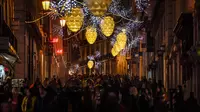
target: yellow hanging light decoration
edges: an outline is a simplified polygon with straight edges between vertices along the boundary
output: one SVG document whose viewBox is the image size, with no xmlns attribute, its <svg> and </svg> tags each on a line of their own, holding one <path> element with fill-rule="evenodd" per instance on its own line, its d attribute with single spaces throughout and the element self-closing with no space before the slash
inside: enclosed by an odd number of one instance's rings
<svg viewBox="0 0 200 112">
<path fill-rule="evenodd" d="M 112 53 L 113 57 L 117 56 L 118 52 L 114 50 L 116 49 L 112 48 L 111 51 L 111 55 Z"/>
<path fill-rule="evenodd" d="M 102 31 L 103 34 L 108 37 L 112 35 L 113 31 L 114 31 L 115 23 L 113 18 L 109 16 L 106 16 L 106 18 L 105 16 L 101 22 L 100 27 Z"/>
<path fill-rule="evenodd" d="M 89 61 L 88 61 L 87 65 L 89 69 L 93 68 L 94 64 L 95 63 L 91 60 Z"/>
<path fill-rule="evenodd" d="M 122 32 L 117 35 L 117 42 L 119 43 L 120 49 L 124 49 L 126 45 L 127 40 L 126 31 L 127 30 L 123 29 Z"/>
<path fill-rule="evenodd" d="M 84 0 L 87 6 L 90 10 L 94 16 L 96 16 L 100 17 L 104 15 L 112 1 L 113 0 Z"/>
<path fill-rule="evenodd" d="M 114 45 L 113 44 L 113 49 L 117 52 L 119 52 L 123 49 L 120 48 L 120 44 L 116 41 Z"/>
<path fill-rule="evenodd" d="M 68 27 L 70 31 L 75 32 L 79 31 L 81 28 L 83 24 L 84 19 L 84 15 L 82 9 L 77 7 L 76 8 L 72 8 L 72 10 L 70 14 L 66 16 L 66 21 L 67 27 Z"/>
<path fill-rule="evenodd" d="M 97 37 L 97 33 L 96 28 L 92 27 L 93 26 L 88 26 L 86 29 L 86 34 L 85 35 L 87 40 L 89 44 L 92 44 L 96 41 Z"/>
</svg>

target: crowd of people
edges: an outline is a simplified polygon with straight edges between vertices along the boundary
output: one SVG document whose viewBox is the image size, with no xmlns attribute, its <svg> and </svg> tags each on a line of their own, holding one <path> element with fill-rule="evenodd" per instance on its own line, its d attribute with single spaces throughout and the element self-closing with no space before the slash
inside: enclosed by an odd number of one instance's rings
<svg viewBox="0 0 200 112">
<path fill-rule="evenodd" d="M 32 84 L 28 84 L 29 81 L 25 80 L 24 82 L 24 86 L 19 88 L 12 87 L 11 81 L 7 80 L 7 82 L 0 86 L 0 103 L 1 105 L 0 112 L 171 112 L 200 112 L 200 109 L 196 99 L 195 100 L 194 95 L 192 92 L 189 98 L 184 102 L 184 91 L 180 85 L 172 92 L 167 92 L 161 82 L 156 83 L 156 81 L 148 80 L 145 77 L 141 80 L 137 77 L 121 76 L 117 75 L 113 76 L 107 75 L 102 76 L 92 75 L 87 77 L 79 76 L 72 76 L 64 83 L 61 82 L 60 79 L 54 77 L 50 81 L 47 77 L 42 83 L 39 78 Z"/>
</svg>

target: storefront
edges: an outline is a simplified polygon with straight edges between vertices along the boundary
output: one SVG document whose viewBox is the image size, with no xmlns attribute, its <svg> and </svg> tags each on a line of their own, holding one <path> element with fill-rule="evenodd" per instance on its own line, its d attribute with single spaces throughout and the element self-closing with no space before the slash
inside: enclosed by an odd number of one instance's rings
<svg viewBox="0 0 200 112">
<path fill-rule="evenodd" d="M 13 77 L 14 75 L 14 69 L 16 62 L 19 62 L 19 56 L 17 54 L 17 40 L 16 38 L 9 27 L 5 22 L 4 19 L 1 25 L 3 26 L 1 26 L 3 31 L 1 32 L 3 32 L 0 36 L 0 65 L 2 73 L 2 74 L 7 75 L 3 78 L 5 79 L 5 77 L 10 76 L 8 77 Z M 5 69 L 9 71 L 5 71 L 5 74 L 4 73 L 3 68 L 7 68 Z M 1 74 L 0 76 L 1 78 Z"/>
</svg>

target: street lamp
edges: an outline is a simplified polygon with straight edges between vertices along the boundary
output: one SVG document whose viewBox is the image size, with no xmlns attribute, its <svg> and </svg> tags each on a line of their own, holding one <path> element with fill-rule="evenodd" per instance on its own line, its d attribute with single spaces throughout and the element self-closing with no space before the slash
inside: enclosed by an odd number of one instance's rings
<svg viewBox="0 0 200 112">
<path fill-rule="evenodd" d="M 48 0 L 43 0 L 42 3 L 42 5 L 44 10 L 49 10 L 50 6 L 50 1 Z"/>
<path fill-rule="evenodd" d="M 64 19 L 60 19 L 60 23 L 61 27 L 64 27 L 66 23 L 66 20 Z"/>
</svg>

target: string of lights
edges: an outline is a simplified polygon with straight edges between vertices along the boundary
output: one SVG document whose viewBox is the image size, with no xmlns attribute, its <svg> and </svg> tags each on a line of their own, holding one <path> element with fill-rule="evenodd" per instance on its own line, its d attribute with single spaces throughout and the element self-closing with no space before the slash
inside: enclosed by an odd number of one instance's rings
<svg viewBox="0 0 200 112">
<path fill-rule="evenodd" d="M 136 15 L 133 14 L 133 9 L 132 7 L 128 8 L 127 7 L 125 8 L 122 4 L 122 0 L 110 0 L 111 2 L 107 8 L 107 12 L 105 12 L 105 14 L 101 12 L 98 13 L 103 14 L 103 16 L 97 16 L 93 11 L 86 1 L 80 2 L 76 0 L 58 0 L 56 1 L 51 1 L 50 4 L 50 10 L 47 12 L 43 14 L 43 16 L 39 18 L 32 21 L 26 21 L 26 23 L 31 23 L 36 22 L 45 17 L 49 17 L 54 20 L 59 19 L 66 19 L 67 16 L 74 14 L 72 9 L 77 8 L 77 7 L 81 9 L 83 16 L 83 20 L 81 26 L 80 24 L 80 29 L 77 30 L 73 35 L 68 38 L 63 38 L 63 40 L 67 40 L 71 38 L 76 36 L 83 31 L 89 26 L 90 26 L 94 27 L 98 35 L 104 39 L 107 39 L 102 30 L 100 27 L 105 16 L 112 15 L 113 18 L 120 18 L 120 20 L 114 23 L 118 25 L 114 28 L 114 32 L 111 36 L 111 45 L 115 44 L 117 35 L 124 29 L 126 30 L 127 41 L 125 49 L 123 52 L 127 49 L 131 49 L 131 48 L 136 46 L 138 41 L 142 38 L 138 38 L 138 35 L 132 33 L 136 32 L 143 22 L 138 20 L 137 19 Z M 148 2 L 150 2 L 147 0 L 135 0 L 137 12 L 144 12 L 147 7 L 149 6 Z M 53 25 L 53 35 L 56 36 L 62 37 L 64 36 L 62 27 L 60 27 L 57 25 Z M 76 17 L 76 15 L 72 17 Z M 78 14 L 80 13 L 75 12 Z M 72 22 L 74 21 L 69 21 Z"/>
</svg>

